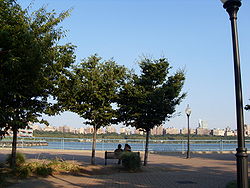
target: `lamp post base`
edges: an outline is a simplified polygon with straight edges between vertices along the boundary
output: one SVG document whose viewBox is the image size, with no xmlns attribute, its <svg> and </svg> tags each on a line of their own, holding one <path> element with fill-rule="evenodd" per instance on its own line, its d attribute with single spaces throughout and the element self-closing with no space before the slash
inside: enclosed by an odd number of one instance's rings
<svg viewBox="0 0 250 188">
<path fill-rule="evenodd" d="M 237 148 L 236 150 L 237 152 L 235 156 L 236 156 L 237 160 L 237 183 L 238 187 L 243 188 L 248 188 L 248 175 L 247 177 L 248 171 L 248 160 L 247 149 L 245 148 Z"/>
</svg>

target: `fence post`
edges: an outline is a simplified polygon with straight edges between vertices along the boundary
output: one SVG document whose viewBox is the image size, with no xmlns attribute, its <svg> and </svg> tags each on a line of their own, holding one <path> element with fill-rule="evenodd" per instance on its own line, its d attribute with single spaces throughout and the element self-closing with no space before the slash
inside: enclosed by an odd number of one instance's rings
<svg viewBox="0 0 250 188">
<path fill-rule="evenodd" d="M 104 139 L 102 137 L 102 151 L 104 151 Z"/>
<path fill-rule="evenodd" d="M 181 141 L 181 146 L 182 154 L 184 154 L 184 143 L 182 139 Z"/>
<path fill-rule="evenodd" d="M 220 150 L 222 153 L 223 149 L 223 140 L 221 138 L 220 143 Z"/>
<path fill-rule="evenodd" d="M 64 146 L 65 140 L 63 137 L 63 151 L 65 148 L 65 144 Z"/>
</svg>

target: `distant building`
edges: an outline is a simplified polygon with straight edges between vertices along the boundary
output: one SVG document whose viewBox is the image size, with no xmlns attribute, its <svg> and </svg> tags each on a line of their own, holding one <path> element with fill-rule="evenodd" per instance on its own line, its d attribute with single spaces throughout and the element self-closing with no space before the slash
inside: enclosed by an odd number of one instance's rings
<svg viewBox="0 0 250 188">
<path fill-rule="evenodd" d="M 245 136 L 250 136 L 250 125 L 244 125 L 245 131 Z"/>
<path fill-rule="evenodd" d="M 59 126 L 58 128 L 57 126 L 57 131 L 62 132 L 63 132 L 63 126 Z"/>
<path fill-rule="evenodd" d="M 119 134 L 126 134 L 126 128 L 122 127 L 121 127 L 119 132 L 121 133 Z"/>
<path fill-rule="evenodd" d="M 211 131 L 209 129 L 203 128 L 199 128 L 199 126 L 196 130 L 196 134 L 199 135 L 210 135 Z"/>
<path fill-rule="evenodd" d="M 78 131 L 80 135 L 81 134 L 84 134 L 85 133 L 85 129 L 82 127 L 80 127 Z"/>
<path fill-rule="evenodd" d="M 211 134 L 214 136 L 225 136 L 225 130 L 221 129 L 214 128 L 213 130 L 212 128 Z"/>
<path fill-rule="evenodd" d="M 105 134 L 104 128 L 102 127 L 101 127 L 97 130 L 97 134 Z"/>
<path fill-rule="evenodd" d="M 56 127 L 53 126 L 53 127 L 49 125 L 50 126 L 46 126 L 41 130 L 45 131 L 49 132 L 49 131 L 53 132 L 56 131 Z"/>
<path fill-rule="evenodd" d="M 70 132 L 74 134 L 79 134 L 79 129 L 75 128 L 71 128 L 70 126 Z"/>
<path fill-rule="evenodd" d="M 180 134 L 185 134 L 183 135 L 188 134 L 188 129 L 187 128 L 183 128 L 180 130 Z M 191 129 L 190 127 L 190 134 L 196 134 L 196 130 L 195 129 Z"/>
<path fill-rule="evenodd" d="M 116 130 L 114 126 L 107 126 L 106 129 L 106 133 L 116 133 Z"/>
<path fill-rule="evenodd" d="M 208 125 L 207 121 L 206 121 L 199 119 L 198 126 L 199 128 L 208 129 Z"/>
<path fill-rule="evenodd" d="M 137 129 L 135 130 L 135 134 L 144 135 L 144 131 Z"/>
<path fill-rule="evenodd" d="M 33 124 L 32 126 L 31 124 L 31 126 L 34 132 L 34 130 L 42 131 L 42 128 L 38 125 Z"/>
<path fill-rule="evenodd" d="M 66 125 L 64 125 L 63 128 L 63 132 L 65 133 L 69 133 L 71 129 L 72 128 Z"/>
<path fill-rule="evenodd" d="M 208 129 L 208 125 L 207 121 L 202 121 L 204 120 L 199 119 L 198 125 L 199 124 L 198 128 L 196 128 L 196 134 L 199 135 L 210 135 L 211 133 L 212 132 Z"/>
<path fill-rule="evenodd" d="M 131 135 L 132 133 L 131 129 L 129 128 L 122 127 L 121 129 L 120 127 L 120 134 Z"/>
<path fill-rule="evenodd" d="M 94 132 L 94 128 L 92 127 L 88 127 L 86 128 L 85 129 L 84 135 L 85 134 L 93 134 Z"/>
<path fill-rule="evenodd" d="M 180 134 L 180 130 L 174 127 L 169 127 L 165 129 L 165 133 L 168 134 Z"/>
<path fill-rule="evenodd" d="M 151 130 L 151 135 L 163 135 L 164 133 L 164 129 L 162 125 L 158 126 L 156 126 L 152 129 Z"/>
<path fill-rule="evenodd" d="M 235 136 L 235 132 L 232 130 L 231 129 L 228 125 L 225 130 L 225 134 L 223 135 L 228 136 Z"/>
</svg>

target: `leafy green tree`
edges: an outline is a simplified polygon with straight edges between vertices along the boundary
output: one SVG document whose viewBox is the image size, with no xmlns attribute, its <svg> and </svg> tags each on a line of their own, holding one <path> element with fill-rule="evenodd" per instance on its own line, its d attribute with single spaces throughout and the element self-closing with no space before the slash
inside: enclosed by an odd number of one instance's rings
<svg viewBox="0 0 250 188">
<path fill-rule="evenodd" d="M 67 110 L 77 113 L 78 115 L 86 120 L 86 124 L 92 125 L 94 129 L 93 137 L 92 150 L 91 164 L 95 164 L 96 135 L 98 128 L 106 126 L 115 123 L 116 117 L 116 111 L 114 102 L 117 97 L 117 92 L 120 87 L 120 83 L 123 79 L 125 74 L 126 69 L 123 67 L 116 64 L 113 60 L 105 61 L 101 61 L 101 58 L 96 55 L 94 55 L 82 61 L 79 65 L 74 67 L 71 75 L 61 78 L 60 82 L 60 86 L 58 90 L 57 99 L 59 101 L 58 105 Z"/>
<path fill-rule="evenodd" d="M 19 128 L 23 128 L 27 126 L 29 122 L 45 122 L 39 118 L 51 104 L 47 101 L 48 97 L 52 96 L 54 90 L 57 86 L 57 81 L 60 76 L 68 71 L 67 69 L 74 61 L 74 48 L 71 44 L 59 45 L 58 43 L 65 34 L 61 27 L 56 26 L 69 15 L 69 11 L 63 12 L 57 16 L 55 12 L 47 12 L 44 7 L 30 14 L 26 9 L 23 10 L 20 5 L 13 0 L 0 0 L 0 46 L 2 53 L 0 53 L 0 121 L 1 136 L 4 136 L 7 130 L 11 129 L 13 132 L 12 157 L 11 167 L 15 168 L 16 164 L 16 149 L 17 133 Z"/>
<path fill-rule="evenodd" d="M 148 153 L 148 142 L 151 129 L 155 126 L 161 125 L 164 121 L 169 119 L 175 111 L 175 107 L 179 104 L 185 96 L 185 93 L 181 93 L 185 78 L 183 70 L 177 71 L 174 75 L 169 75 L 169 71 L 171 68 L 167 60 L 163 58 L 156 60 L 152 60 L 147 58 L 143 58 L 139 64 L 142 72 L 140 76 L 133 74 L 131 76 L 123 85 L 123 89 L 120 91 L 118 101 L 119 113 L 119 117 L 120 121 L 124 122 L 127 126 L 131 125 L 137 129 L 143 129 L 146 133 L 146 141 L 144 161 L 144 165 L 148 164 L 147 163 Z"/>
</svg>

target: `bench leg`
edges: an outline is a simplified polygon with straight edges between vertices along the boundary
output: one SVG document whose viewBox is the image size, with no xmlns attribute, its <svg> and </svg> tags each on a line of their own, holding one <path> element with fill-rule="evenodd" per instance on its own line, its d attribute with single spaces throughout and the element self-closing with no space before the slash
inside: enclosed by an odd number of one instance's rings
<svg viewBox="0 0 250 188">
<path fill-rule="evenodd" d="M 105 165 L 107 165 L 107 159 L 105 159 Z"/>
</svg>

